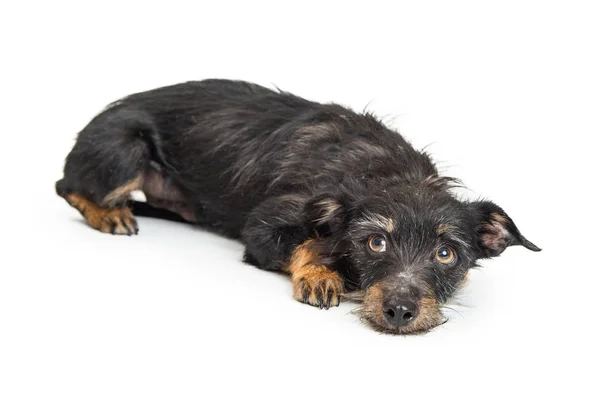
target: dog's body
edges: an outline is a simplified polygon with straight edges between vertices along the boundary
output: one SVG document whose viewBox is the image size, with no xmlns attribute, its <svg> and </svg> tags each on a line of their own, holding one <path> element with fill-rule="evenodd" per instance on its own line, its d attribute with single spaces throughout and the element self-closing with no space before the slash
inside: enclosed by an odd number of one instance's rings
<svg viewBox="0 0 600 400">
<path fill-rule="evenodd" d="M 335 104 L 324 105 L 246 82 L 206 79 L 132 95 L 109 106 L 84 128 L 66 162 L 63 179 L 56 183 L 57 192 L 82 213 L 91 226 L 102 231 L 123 234 L 138 233 L 133 213 L 179 219 L 202 225 L 243 241 L 246 246 L 245 260 L 264 269 L 283 270 L 292 274 L 295 299 L 326 308 L 338 304 L 343 292 L 358 291 L 364 303 L 360 315 L 377 329 L 398 333 L 425 331 L 443 322 L 439 307 L 453 294 L 477 259 L 499 255 L 508 245 L 521 244 L 532 250 L 540 250 L 525 239 L 505 212 L 491 202 L 462 203 L 451 194 L 452 179 L 440 177 L 431 159 L 369 114 L 358 114 Z M 132 190 L 142 190 L 148 199 L 146 204 L 128 202 Z"/>
</svg>

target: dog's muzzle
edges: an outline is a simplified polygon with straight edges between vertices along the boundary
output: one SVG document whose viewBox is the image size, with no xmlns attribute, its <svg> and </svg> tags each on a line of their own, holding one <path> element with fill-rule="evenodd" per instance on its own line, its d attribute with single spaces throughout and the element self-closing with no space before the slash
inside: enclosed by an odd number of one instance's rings
<svg viewBox="0 0 600 400">
<path fill-rule="evenodd" d="M 410 284 L 396 280 L 385 279 L 368 288 L 364 294 L 361 307 L 357 310 L 360 317 L 376 329 L 390 333 L 405 334 L 425 332 L 443 323 L 445 320 L 440 310 L 440 306 L 435 297 L 429 294 L 427 288 L 421 287 L 414 283 Z"/>
</svg>

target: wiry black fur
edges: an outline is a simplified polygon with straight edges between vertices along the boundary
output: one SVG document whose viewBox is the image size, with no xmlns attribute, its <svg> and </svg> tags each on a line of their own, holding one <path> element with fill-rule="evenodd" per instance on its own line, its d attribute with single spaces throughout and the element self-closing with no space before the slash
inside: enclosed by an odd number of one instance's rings
<svg viewBox="0 0 600 400">
<path fill-rule="evenodd" d="M 323 263 L 342 274 L 348 290 L 366 289 L 378 282 L 388 281 L 391 293 L 394 287 L 415 286 L 413 298 L 433 293 L 440 303 L 447 300 L 477 259 L 499 255 L 507 245 L 521 244 L 533 250 L 539 250 L 521 235 L 512 221 L 499 207 L 490 202 L 465 203 L 455 198 L 450 190 L 455 181 L 440 176 L 429 156 L 416 150 L 400 135 L 369 114 L 359 114 L 336 104 L 320 104 L 283 92 L 240 81 L 206 80 L 181 84 L 132 95 L 110 105 L 84 128 L 66 162 L 63 179 L 57 182 L 57 192 L 63 196 L 72 193 L 80 194 L 99 204 L 108 193 L 139 175 L 153 171 L 179 193 L 180 200 L 194 213 L 194 222 L 243 241 L 246 246 L 245 260 L 265 269 L 281 269 L 294 249 L 310 237 L 319 236 L 317 248 Z M 458 254 L 458 262 L 450 267 L 440 266 L 433 255 L 440 243 L 450 244 Z M 390 245 L 384 254 L 372 254 L 365 245 L 372 235 L 384 236 Z M 136 205 L 141 214 L 160 215 L 162 211 L 148 205 Z M 392 232 L 382 231 L 380 217 L 393 220 Z M 436 232 L 441 224 L 451 225 L 454 229 L 445 236 Z M 502 215 L 502 229 L 490 222 L 493 215 Z M 401 276 L 403 271 L 410 275 L 393 283 L 390 277 Z M 170 213 L 163 215 L 177 220 L 177 214 Z M 486 233 L 497 240 L 482 240 Z"/>
</svg>

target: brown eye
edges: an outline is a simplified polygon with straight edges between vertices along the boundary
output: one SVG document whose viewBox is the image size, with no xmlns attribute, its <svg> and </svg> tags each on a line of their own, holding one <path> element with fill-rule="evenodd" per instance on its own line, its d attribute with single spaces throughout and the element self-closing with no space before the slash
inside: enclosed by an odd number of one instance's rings
<svg viewBox="0 0 600 400">
<path fill-rule="evenodd" d="M 447 265 L 453 264 L 456 260 L 456 255 L 453 249 L 447 246 L 442 246 L 437 249 L 436 254 L 436 259 L 441 263 Z"/>
<path fill-rule="evenodd" d="M 381 253 L 386 251 L 386 243 L 385 239 L 379 236 L 373 236 L 369 238 L 368 245 L 370 250 L 376 253 Z"/>
</svg>

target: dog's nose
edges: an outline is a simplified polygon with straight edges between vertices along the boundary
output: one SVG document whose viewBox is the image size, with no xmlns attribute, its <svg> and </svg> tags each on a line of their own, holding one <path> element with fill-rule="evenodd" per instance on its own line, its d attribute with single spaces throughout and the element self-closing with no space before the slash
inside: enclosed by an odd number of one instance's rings
<svg viewBox="0 0 600 400">
<path fill-rule="evenodd" d="M 396 327 L 401 327 L 407 325 L 418 316 L 418 306 L 413 302 L 408 300 L 396 299 L 384 301 L 383 307 L 384 319 L 390 324 Z"/>
</svg>

